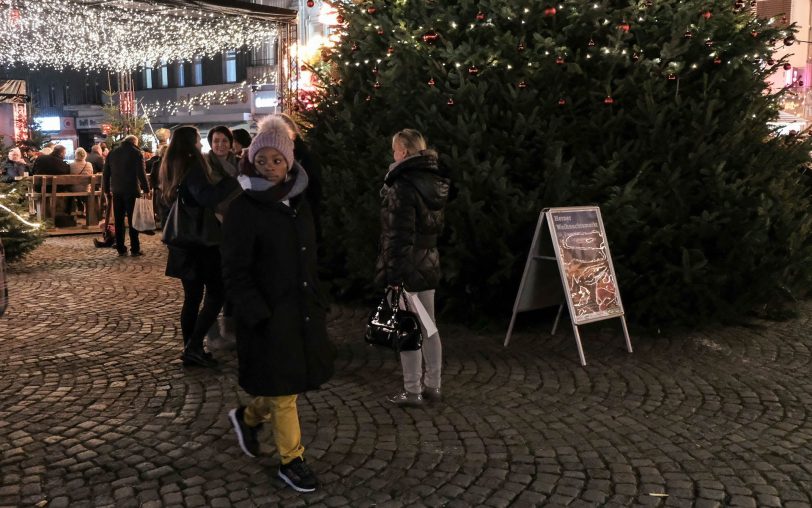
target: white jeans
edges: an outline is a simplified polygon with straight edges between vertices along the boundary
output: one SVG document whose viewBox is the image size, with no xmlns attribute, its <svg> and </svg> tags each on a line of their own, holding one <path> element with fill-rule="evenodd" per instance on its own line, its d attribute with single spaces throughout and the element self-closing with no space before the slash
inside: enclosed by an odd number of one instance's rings
<svg viewBox="0 0 812 508">
<path fill-rule="evenodd" d="M 422 393 L 422 387 L 441 388 L 442 348 L 439 332 L 429 337 L 424 337 L 422 350 L 401 352 L 401 360 L 404 378 L 404 387 L 407 392 L 414 393 Z M 432 319 L 435 320 L 435 311 L 434 300 L 435 290 L 430 290 L 415 293 Z M 425 359 L 425 380 L 421 383 L 423 376 L 423 365 Z"/>
</svg>

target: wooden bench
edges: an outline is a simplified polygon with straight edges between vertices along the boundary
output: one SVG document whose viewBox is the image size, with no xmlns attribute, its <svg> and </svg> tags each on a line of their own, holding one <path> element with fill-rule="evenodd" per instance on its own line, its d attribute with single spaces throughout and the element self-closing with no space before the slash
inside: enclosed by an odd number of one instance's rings
<svg viewBox="0 0 812 508">
<path fill-rule="evenodd" d="M 27 195 L 29 199 L 29 208 L 32 213 L 36 213 L 39 221 L 45 218 L 54 218 L 56 214 L 56 209 L 59 198 L 76 197 L 87 197 L 86 220 L 88 226 L 98 225 L 98 211 L 101 207 L 101 201 L 102 193 L 101 189 L 102 177 L 101 173 L 93 175 L 35 175 L 27 178 L 29 185 L 29 191 Z M 87 189 L 82 191 L 73 191 L 73 185 L 81 185 Z"/>
</svg>

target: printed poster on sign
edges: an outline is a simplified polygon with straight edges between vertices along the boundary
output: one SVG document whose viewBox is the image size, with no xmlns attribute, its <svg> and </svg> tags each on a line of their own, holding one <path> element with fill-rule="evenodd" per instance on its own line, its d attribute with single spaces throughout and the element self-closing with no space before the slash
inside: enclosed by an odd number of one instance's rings
<svg viewBox="0 0 812 508">
<path fill-rule="evenodd" d="M 598 208 L 594 207 L 554 209 L 548 211 L 548 222 L 554 242 L 573 321 L 577 325 L 623 315 L 623 309 L 604 229 Z"/>
</svg>

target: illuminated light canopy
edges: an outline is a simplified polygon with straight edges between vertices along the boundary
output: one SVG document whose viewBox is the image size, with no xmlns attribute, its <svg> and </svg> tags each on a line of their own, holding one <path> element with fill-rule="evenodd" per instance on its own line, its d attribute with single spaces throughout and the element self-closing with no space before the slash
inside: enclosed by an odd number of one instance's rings
<svg viewBox="0 0 812 508">
<path fill-rule="evenodd" d="M 130 2 L 105 2 L 81 0 L 13 0 L 0 3 L 0 49 L 0 65 L 22 64 L 30 68 L 46 67 L 59 69 L 70 68 L 96 70 L 130 71 L 147 66 L 157 66 L 162 61 L 190 61 L 197 57 L 211 56 L 241 47 L 254 48 L 277 38 L 277 26 L 275 22 L 246 16 L 218 15 L 200 10 L 152 1 Z"/>
</svg>

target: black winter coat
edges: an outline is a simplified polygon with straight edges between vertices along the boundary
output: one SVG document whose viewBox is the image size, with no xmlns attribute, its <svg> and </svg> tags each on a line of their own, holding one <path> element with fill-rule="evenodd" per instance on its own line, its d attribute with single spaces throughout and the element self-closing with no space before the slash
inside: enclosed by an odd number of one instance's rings
<svg viewBox="0 0 812 508">
<path fill-rule="evenodd" d="M 190 167 L 187 175 L 180 185 L 178 191 L 185 203 L 195 206 L 202 206 L 213 210 L 225 199 L 234 192 L 239 190 L 239 185 L 235 179 L 223 179 L 217 184 L 210 183 L 206 176 L 204 168 L 196 165 Z M 204 246 L 185 248 L 169 246 L 165 275 L 186 280 L 196 280 L 202 278 L 203 274 L 210 270 L 219 268 L 219 266 L 212 267 L 213 260 L 219 261 L 218 247 L 208 247 Z"/>
<path fill-rule="evenodd" d="M 437 242 L 444 225 L 444 210 L 448 197 L 450 179 L 439 169 L 436 154 L 430 151 L 425 151 L 402 160 L 388 172 L 382 192 L 381 229 L 380 250 L 377 265 L 376 283 L 380 285 L 396 285 L 404 283 L 407 290 L 416 292 L 438 288 L 441 275 L 440 262 Z"/>
<path fill-rule="evenodd" d="M 232 202 L 224 223 L 222 251 L 224 280 L 228 297 L 234 306 L 239 367 L 239 384 L 248 393 L 255 396 L 277 396 L 297 394 L 316 389 L 332 377 L 335 352 L 328 339 L 326 327 L 327 302 L 321 292 L 317 275 L 315 234 L 312 217 L 307 201 L 301 195 L 291 198 L 289 207 L 278 200 L 273 188 L 266 191 L 247 190 Z"/>
<path fill-rule="evenodd" d="M 143 152 L 132 143 L 124 142 L 118 147 L 111 151 L 106 159 L 103 171 L 103 189 L 105 193 L 111 193 L 115 195 L 130 196 L 138 196 L 141 189 L 146 193 L 150 190 L 147 180 Z"/>
</svg>

